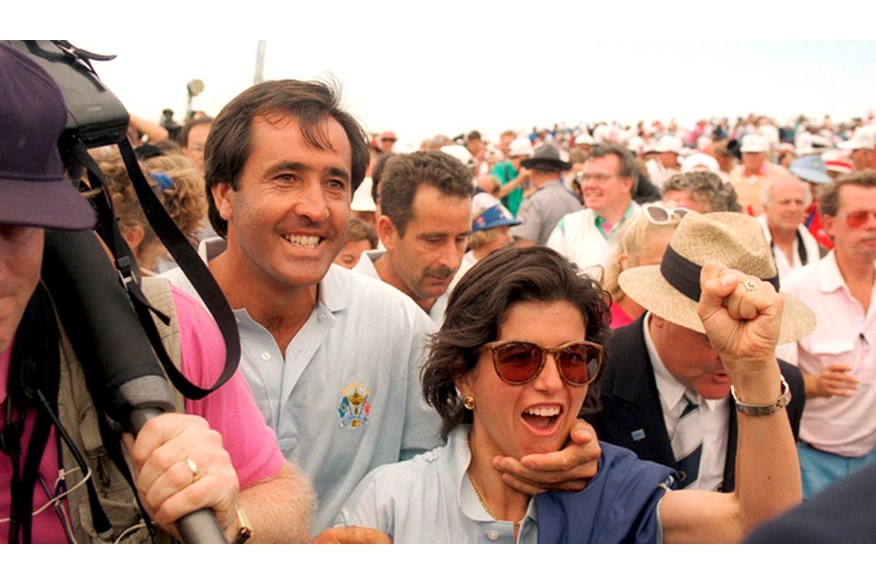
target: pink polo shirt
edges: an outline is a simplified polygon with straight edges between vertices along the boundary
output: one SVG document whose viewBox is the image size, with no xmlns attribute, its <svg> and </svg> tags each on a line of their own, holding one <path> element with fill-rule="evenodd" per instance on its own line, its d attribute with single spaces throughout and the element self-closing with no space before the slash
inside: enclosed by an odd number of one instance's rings
<svg viewBox="0 0 876 584">
<path fill-rule="evenodd" d="M 277 444 L 276 436 L 266 424 L 241 373 L 237 371 L 223 387 L 200 401 L 185 400 L 186 413 L 204 417 L 212 427 L 222 434 L 224 448 L 228 451 L 239 478 L 241 490 L 276 475 L 284 463 L 284 458 Z M 223 341 L 217 326 L 201 306 L 184 293 L 173 289 L 173 299 L 179 320 L 182 362 L 181 370 L 188 379 L 203 387 L 212 385 L 223 369 L 225 351 Z M 53 509 L 49 508 L 33 518 L 33 543 L 63 543 L 67 541 L 62 526 Z M 0 521 L 10 516 L 11 459 L 0 452 Z M 40 474 L 51 487 L 58 474 L 57 442 L 53 430 L 40 466 Z M 0 357 L 0 404 L 6 398 L 8 377 L 12 350 L 11 345 Z M 38 484 L 35 490 L 34 509 L 40 508 L 50 499 Z M 26 422 L 25 434 L 22 438 L 23 449 L 28 444 L 34 416 L 32 411 Z M 8 543 L 9 525 L 4 521 L 0 526 L 0 543 Z M 78 476 L 67 479 L 67 488 L 74 487 Z M 5 424 L 5 417 L 0 417 L 0 428 Z"/>
<path fill-rule="evenodd" d="M 816 314 L 817 324 L 814 332 L 798 342 L 799 366 L 806 373 L 817 374 L 833 363 L 846 364 L 852 367 L 850 374 L 859 378 L 860 384 L 851 397 L 807 398 L 799 434 L 800 440 L 820 450 L 846 457 L 857 457 L 867 455 L 876 448 L 876 345 L 876 287 L 866 315 L 862 306 L 851 294 L 839 271 L 834 252 L 830 252 L 824 259 L 794 271 L 782 285 L 782 291 L 801 299 Z"/>
</svg>

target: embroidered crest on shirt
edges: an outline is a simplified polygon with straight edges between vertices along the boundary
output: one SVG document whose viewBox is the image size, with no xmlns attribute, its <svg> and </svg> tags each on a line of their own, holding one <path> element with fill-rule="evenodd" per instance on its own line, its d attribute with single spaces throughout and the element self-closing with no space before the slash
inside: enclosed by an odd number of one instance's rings
<svg viewBox="0 0 876 584">
<path fill-rule="evenodd" d="M 367 426 L 371 407 L 368 397 L 368 390 L 364 385 L 357 383 L 351 383 L 343 389 L 343 396 L 338 405 L 338 413 L 340 418 L 339 427 L 350 427 L 355 428 Z"/>
</svg>

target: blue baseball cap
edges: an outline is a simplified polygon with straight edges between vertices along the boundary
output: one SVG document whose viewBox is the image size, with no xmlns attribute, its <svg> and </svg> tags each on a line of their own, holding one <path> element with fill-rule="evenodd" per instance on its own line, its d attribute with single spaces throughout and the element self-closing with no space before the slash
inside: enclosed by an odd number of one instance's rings
<svg viewBox="0 0 876 584">
<path fill-rule="evenodd" d="M 502 205 L 500 204 L 488 208 L 479 214 L 472 222 L 472 232 L 483 231 L 494 228 L 504 226 L 512 226 L 521 224 L 521 221 L 514 218 L 510 211 Z"/>
<path fill-rule="evenodd" d="M 809 182 L 819 184 L 825 184 L 833 182 L 827 171 L 824 161 L 820 155 L 808 155 L 797 158 L 790 163 L 789 171 L 797 177 Z"/>
</svg>

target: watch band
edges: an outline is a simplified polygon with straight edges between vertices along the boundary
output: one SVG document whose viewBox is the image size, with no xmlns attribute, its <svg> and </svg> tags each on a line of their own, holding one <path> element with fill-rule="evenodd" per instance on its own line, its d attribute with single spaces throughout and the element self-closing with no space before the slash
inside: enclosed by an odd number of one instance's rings
<svg viewBox="0 0 876 584">
<path fill-rule="evenodd" d="M 241 506 L 238 504 L 236 507 L 236 511 L 239 527 L 235 538 L 232 544 L 242 544 L 249 540 L 253 536 L 253 531 Z"/>
<path fill-rule="evenodd" d="M 780 376 L 783 394 L 773 402 L 766 404 L 753 404 L 741 402 L 736 393 L 735 387 L 731 384 L 731 393 L 735 403 L 736 410 L 743 414 L 753 416 L 761 416 L 773 414 L 777 411 L 786 407 L 791 402 L 791 394 L 789 386 L 784 377 Z"/>
</svg>

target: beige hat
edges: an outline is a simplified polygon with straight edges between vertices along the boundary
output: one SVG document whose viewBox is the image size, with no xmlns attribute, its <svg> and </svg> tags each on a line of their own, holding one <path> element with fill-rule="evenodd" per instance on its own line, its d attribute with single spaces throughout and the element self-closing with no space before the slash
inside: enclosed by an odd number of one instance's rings
<svg viewBox="0 0 876 584">
<path fill-rule="evenodd" d="M 697 312 L 697 303 L 701 292 L 699 282 L 701 267 L 708 260 L 716 260 L 731 268 L 772 283 L 778 289 L 778 274 L 771 251 L 765 239 L 761 225 L 756 219 L 741 213 L 716 213 L 702 214 L 690 211 L 678 225 L 660 265 L 632 268 L 621 273 L 619 283 L 624 293 L 649 311 L 675 324 L 701 333 L 705 332 Z M 779 344 L 794 341 L 806 336 L 814 330 L 816 322 L 814 313 L 796 298 L 783 294 L 784 301 Z"/>
</svg>

